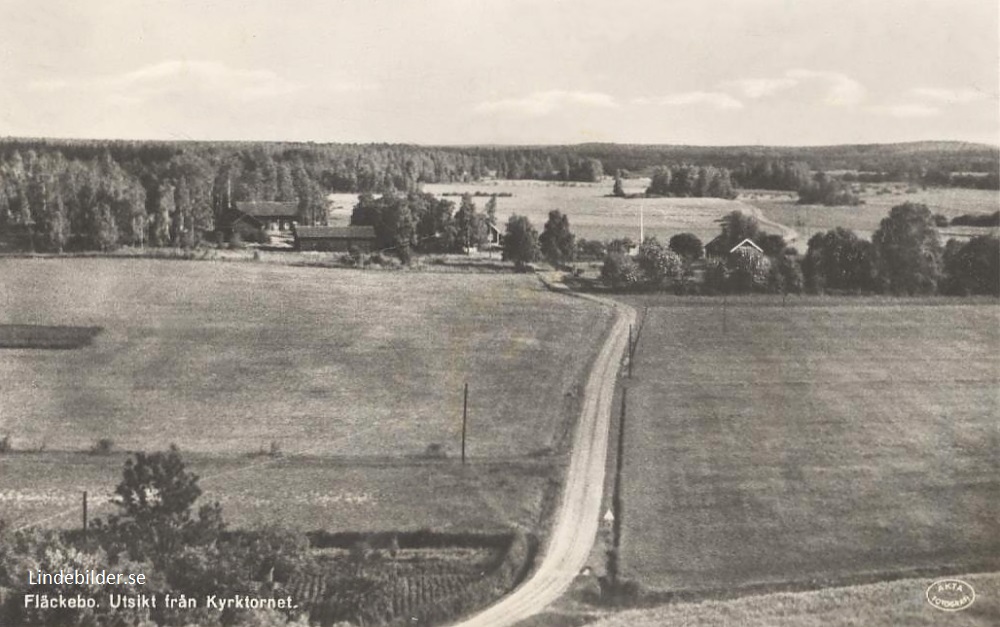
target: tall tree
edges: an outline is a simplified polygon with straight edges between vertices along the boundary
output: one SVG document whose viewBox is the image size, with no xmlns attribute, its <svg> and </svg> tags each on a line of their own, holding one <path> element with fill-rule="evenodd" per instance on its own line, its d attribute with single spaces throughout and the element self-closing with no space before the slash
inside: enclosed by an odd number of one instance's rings
<svg viewBox="0 0 1000 627">
<path fill-rule="evenodd" d="M 727 265 L 730 272 L 729 277 L 730 288 L 735 291 L 740 292 L 754 291 L 766 288 L 772 265 L 770 259 L 758 250 L 748 246 L 744 246 L 736 250 L 727 260 Z"/>
<path fill-rule="evenodd" d="M 852 231 L 838 227 L 829 231 L 813 235 L 808 242 L 808 250 L 802 265 L 806 290 L 819 294 L 829 289 L 842 291 L 863 292 L 871 291 L 877 289 L 876 278 L 877 274 L 874 250 L 871 243 L 861 239 Z"/>
<path fill-rule="evenodd" d="M 760 233 L 759 225 L 755 217 L 737 210 L 723 216 L 718 222 L 721 228 L 720 236 L 715 239 L 706 246 L 706 250 L 710 255 L 721 256 L 726 254 L 735 246 L 746 239 L 756 240 Z"/>
<path fill-rule="evenodd" d="M 497 199 L 496 195 L 491 195 L 485 206 L 486 219 L 491 224 L 497 227 Z"/>
<path fill-rule="evenodd" d="M 800 262 L 796 256 L 782 253 L 773 258 L 768 279 L 768 287 L 773 292 L 782 294 L 783 299 L 790 293 L 797 294 L 802 292 L 804 280 Z"/>
<path fill-rule="evenodd" d="M 882 220 L 878 229 L 872 237 L 880 278 L 891 292 L 899 294 L 932 293 L 937 290 L 937 283 L 941 276 L 941 265 L 942 249 L 933 215 L 926 205 L 908 202 L 892 208 L 888 217 Z"/>
<path fill-rule="evenodd" d="M 102 201 L 92 208 L 93 214 L 92 223 L 91 240 L 93 247 L 104 252 L 117 248 L 120 240 L 120 235 L 113 211 L 107 203 Z"/>
<path fill-rule="evenodd" d="M 955 294 L 983 294 L 1000 295 L 1000 239 L 994 236 L 976 236 L 964 244 L 953 239 L 948 241 L 943 258 L 947 280 L 942 290 Z"/>
<path fill-rule="evenodd" d="M 639 283 L 641 276 L 641 271 L 633 259 L 623 252 L 617 251 L 610 251 L 606 256 L 601 271 L 601 281 L 615 289 L 631 288 Z"/>
<path fill-rule="evenodd" d="M 702 258 L 704 254 L 704 248 L 700 239 L 692 233 L 681 233 L 671 237 L 669 241 L 669 248 L 683 258 L 689 260 L 696 260 Z"/>
<path fill-rule="evenodd" d="M 470 194 L 463 194 L 459 208 L 454 217 L 454 225 L 457 238 L 457 245 L 466 250 L 479 247 L 486 242 L 487 232 L 484 217 L 478 212 Z"/>
<path fill-rule="evenodd" d="M 158 190 L 158 196 L 155 207 L 155 212 L 152 217 L 152 230 L 150 237 L 152 245 L 162 247 L 171 245 L 171 225 L 175 208 L 175 200 L 174 187 L 169 184 L 162 184 Z"/>
<path fill-rule="evenodd" d="M 61 194 L 57 192 L 52 200 L 49 204 L 49 210 L 46 217 L 46 237 L 49 247 L 61 254 L 69 239 L 69 222 L 64 201 Z"/>
<path fill-rule="evenodd" d="M 625 193 L 621 176 L 621 172 L 620 170 L 616 172 L 613 186 L 612 195 L 616 197 L 625 197 L 627 193 Z"/>
<path fill-rule="evenodd" d="M 503 259 L 513 261 L 518 269 L 523 269 L 527 264 L 536 260 L 539 255 L 538 233 L 527 217 L 514 214 L 509 219 L 506 226 L 506 232 L 503 244 Z"/>
<path fill-rule="evenodd" d="M 674 252 L 661 244 L 656 237 L 647 237 L 639 247 L 635 258 L 645 280 L 652 285 L 661 286 L 669 280 L 673 280 L 680 276 L 682 265 L 680 257 Z"/>
<path fill-rule="evenodd" d="M 553 265 L 558 266 L 573 259 L 575 254 L 575 236 L 571 233 L 568 217 L 557 210 L 549 211 L 547 222 L 539 239 L 541 254 Z"/>
</svg>

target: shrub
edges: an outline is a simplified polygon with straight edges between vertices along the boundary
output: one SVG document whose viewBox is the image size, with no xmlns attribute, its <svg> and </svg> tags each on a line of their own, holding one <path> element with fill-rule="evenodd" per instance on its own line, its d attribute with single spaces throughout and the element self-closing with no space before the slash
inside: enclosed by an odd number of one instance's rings
<svg viewBox="0 0 1000 627">
<path fill-rule="evenodd" d="M 942 284 L 942 291 L 952 294 L 985 294 L 1000 295 L 1000 239 L 990 236 L 978 236 L 963 244 L 953 239 L 948 241 L 943 256 L 945 279 Z"/>
<path fill-rule="evenodd" d="M 630 288 L 638 284 L 640 277 L 640 272 L 636 263 L 627 255 L 620 252 L 612 252 L 607 255 L 601 270 L 601 280 L 606 284 L 615 289 Z"/>
<path fill-rule="evenodd" d="M 101 438 L 92 445 L 89 451 L 90 455 L 108 455 L 114 450 L 115 446 L 114 441 L 109 438 Z"/>
<path fill-rule="evenodd" d="M 647 237 L 640 246 L 636 257 L 636 261 L 642 273 L 643 279 L 652 286 L 661 286 L 669 280 L 675 279 L 680 275 L 682 268 L 682 263 L 678 254 L 671 250 L 662 246 L 655 237 Z"/>
<path fill-rule="evenodd" d="M 687 260 L 694 260 L 702 258 L 704 254 L 704 248 L 702 242 L 696 235 L 689 233 L 681 233 L 671 237 L 668 245 L 671 250 Z"/>
<path fill-rule="evenodd" d="M 1000 211 L 991 213 L 986 213 L 966 214 L 958 216 L 951 220 L 951 226 L 957 226 L 988 227 L 993 227 L 1000 226 Z M 938 226 L 947 226 L 947 224 L 944 225 L 938 224 Z"/>
<path fill-rule="evenodd" d="M 425 450 L 423 456 L 430 459 L 444 459 L 448 457 L 447 452 L 443 445 L 439 443 L 430 443 Z"/>
</svg>

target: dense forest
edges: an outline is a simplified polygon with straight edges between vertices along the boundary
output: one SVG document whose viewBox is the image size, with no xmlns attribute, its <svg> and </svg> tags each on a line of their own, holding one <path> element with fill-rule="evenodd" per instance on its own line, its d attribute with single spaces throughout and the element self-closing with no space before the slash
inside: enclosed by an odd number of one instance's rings
<svg viewBox="0 0 1000 627">
<path fill-rule="evenodd" d="M 883 180 L 915 180 L 932 173 L 979 174 L 996 174 L 1000 169 L 1000 150 L 996 146 L 959 142 L 908 142 L 910 143 L 795 147 L 787 146 L 691 146 L 604 144 L 586 144 L 565 148 L 577 156 L 601 160 L 605 172 L 622 171 L 644 173 L 654 166 L 674 164 L 710 165 L 727 168 L 734 172 L 742 168 L 765 162 L 804 162 L 813 170 L 879 173 Z"/>
<path fill-rule="evenodd" d="M 26 246 L 36 250 L 89 249 L 105 250 L 121 245 L 191 246 L 215 229 L 231 201 L 248 200 L 297 202 L 302 223 L 309 224 L 322 220 L 325 194 L 335 192 L 413 194 L 425 183 L 476 181 L 484 178 L 598 181 L 608 172 L 653 176 L 650 194 L 732 196 L 734 188 L 794 190 L 813 185 L 825 199 L 838 198 L 836 184 L 816 184 L 814 170 L 840 171 L 841 180 L 905 180 L 927 184 L 997 189 L 1000 152 L 991 146 L 950 142 L 863 146 L 803 147 L 712 147 L 588 144 L 573 146 L 486 146 L 444 147 L 386 144 L 326 144 L 266 142 L 183 142 L 19 139 L 0 139 L 0 234 L 20 236 Z"/>
</svg>

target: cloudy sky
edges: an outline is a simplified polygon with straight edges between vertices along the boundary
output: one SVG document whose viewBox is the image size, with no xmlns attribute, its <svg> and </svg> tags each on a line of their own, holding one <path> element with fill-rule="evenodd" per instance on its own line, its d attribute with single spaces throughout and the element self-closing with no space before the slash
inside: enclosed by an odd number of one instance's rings
<svg viewBox="0 0 1000 627">
<path fill-rule="evenodd" d="M 445 144 L 614 142 L 712 144 L 822 144 L 947 139 L 1000 143 L 1000 27 L 996 0 L 571 0 L 292 0 L 268 2 L 253 0 L 0 0 L 0 136 L 402 142 Z"/>
</svg>

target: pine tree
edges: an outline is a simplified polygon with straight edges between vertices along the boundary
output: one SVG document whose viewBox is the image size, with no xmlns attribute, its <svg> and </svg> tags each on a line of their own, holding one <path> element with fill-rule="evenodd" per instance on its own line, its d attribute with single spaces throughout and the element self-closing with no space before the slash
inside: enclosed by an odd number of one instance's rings
<svg viewBox="0 0 1000 627">
<path fill-rule="evenodd" d="M 613 189 L 612 194 L 616 197 L 625 197 L 626 194 L 624 190 L 620 171 L 618 171 L 615 176 Z"/>
</svg>

